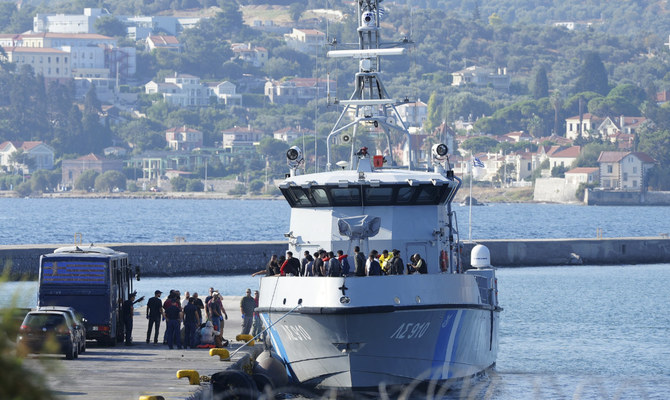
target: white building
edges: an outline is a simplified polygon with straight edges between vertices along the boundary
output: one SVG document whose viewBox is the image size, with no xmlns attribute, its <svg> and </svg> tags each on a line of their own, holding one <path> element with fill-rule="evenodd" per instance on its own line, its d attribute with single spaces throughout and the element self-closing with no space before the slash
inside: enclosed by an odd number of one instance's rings
<svg viewBox="0 0 670 400">
<path fill-rule="evenodd" d="M 0 165 L 8 171 L 12 171 L 15 169 L 22 169 L 24 173 L 31 173 L 37 170 L 42 169 L 49 170 L 53 169 L 54 163 L 54 149 L 40 141 L 27 141 L 23 142 L 13 141 L 6 141 L 0 145 Z M 34 168 L 29 170 L 26 165 L 14 163 L 10 160 L 13 154 L 21 149 L 27 156 L 33 160 L 34 164 Z"/>
<path fill-rule="evenodd" d="M 64 81 L 72 78 L 70 52 L 51 48 L 35 48 L 23 47 L 5 48 L 3 47 L 7 60 L 18 65 L 30 65 L 35 73 L 41 75 L 48 80 L 53 80 Z"/>
<path fill-rule="evenodd" d="M 53 14 L 44 14 L 38 13 L 33 19 L 33 32 L 39 32 L 74 33 L 96 33 L 94 24 L 97 19 L 104 15 L 110 15 L 106 12 L 99 8 L 84 8 L 84 13 L 77 15 Z"/>
<path fill-rule="evenodd" d="M 452 73 L 452 86 L 458 86 L 471 85 L 480 87 L 484 87 L 490 85 L 495 89 L 502 90 L 509 90 L 510 84 L 510 79 L 506 68 L 498 68 L 497 71 L 490 68 L 471 66 L 459 71 Z"/>
<path fill-rule="evenodd" d="M 601 188 L 606 189 L 633 190 L 643 190 L 645 174 L 655 165 L 656 160 L 647 154 L 642 152 L 628 152 L 602 151 L 598 159 L 600 167 Z"/>
<path fill-rule="evenodd" d="M 166 140 L 170 149 L 180 151 L 180 150 L 187 151 L 191 151 L 202 146 L 203 142 L 203 133 L 195 129 L 189 128 L 185 126 L 167 129 L 166 134 Z"/>
<path fill-rule="evenodd" d="M 400 104 L 396 108 L 402 119 L 408 126 L 417 127 L 422 127 L 427 118 L 427 104 L 418 99 L 417 101 Z"/>
<path fill-rule="evenodd" d="M 323 32 L 313 29 L 301 29 L 293 28 L 292 33 L 283 35 L 287 46 L 301 52 L 311 55 L 316 55 L 323 51 L 325 43 L 325 35 Z"/>
<path fill-rule="evenodd" d="M 314 135 L 314 131 L 304 128 L 298 127 L 294 128 L 288 127 L 273 132 L 274 139 L 283 141 L 290 144 L 301 138 L 306 137 L 310 137 Z"/>
<path fill-rule="evenodd" d="M 228 81 L 225 81 L 220 83 L 207 83 L 207 88 L 209 96 L 213 96 L 217 97 L 221 101 L 219 102 L 228 105 L 242 105 L 242 95 L 236 93 L 236 85 Z"/>
<path fill-rule="evenodd" d="M 186 107 L 206 106 L 208 103 L 208 91 L 206 87 L 200 83 L 200 78 L 186 74 L 176 74 L 172 77 L 165 77 L 165 83 L 158 83 L 151 81 L 145 85 L 145 93 L 160 93 L 168 104 Z"/>
</svg>

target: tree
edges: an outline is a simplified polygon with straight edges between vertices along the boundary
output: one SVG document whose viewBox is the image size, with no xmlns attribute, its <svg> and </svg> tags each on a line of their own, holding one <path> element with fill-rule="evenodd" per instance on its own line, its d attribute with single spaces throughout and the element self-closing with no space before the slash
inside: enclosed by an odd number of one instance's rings
<svg viewBox="0 0 670 400">
<path fill-rule="evenodd" d="M 111 15 L 105 15 L 97 18 L 94 24 L 94 27 L 97 33 L 103 35 L 113 37 L 126 37 L 127 29 L 125 25 L 115 17 Z"/>
<path fill-rule="evenodd" d="M 186 191 L 186 186 L 187 182 L 186 178 L 185 178 L 181 176 L 176 176 L 170 180 L 171 186 L 172 186 L 172 190 L 178 192 L 182 192 Z"/>
<path fill-rule="evenodd" d="M 472 153 L 487 152 L 494 148 L 498 145 L 498 141 L 488 136 L 477 136 L 468 139 L 462 142 L 460 148 L 470 151 Z"/>
<path fill-rule="evenodd" d="M 305 5 L 301 3 L 291 3 L 289 7 L 289 14 L 293 22 L 297 23 L 299 21 L 302 14 L 305 9 Z"/>
<path fill-rule="evenodd" d="M 591 91 L 606 96 L 609 91 L 607 70 L 601 60 L 600 56 L 595 52 L 588 52 L 585 56 L 579 75 L 575 84 L 575 91 L 578 92 Z"/>
<path fill-rule="evenodd" d="M 96 177 L 94 182 L 94 186 L 97 192 L 110 192 L 114 189 L 118 189 L 125 190 L 126 186 L 126 176 L 122 172 L 118 171 L 111 170 L 104 173 Z"/>
<path fill-rule="evenodd" d="M 83 190 L 87 191 L 95 187 L 95 180 L 99 174 L 96 170 L 86 170 L 75 180 L 74 188 L 78 190 Z"/>
<path fill-rule="evenodd" d="M 190 179 L 187 181 L 186 190 L 189 192 L 200 192 L 204 191 L 204 183 L 199 179 Z"/>
<path fill-rule="evenodd" d="M 548 80 L 546 70 L 544 66 L 540 66 L 536 71 L 535 76 L 533 87 L 533 99 L 540 99 L 546 97 L 548 97 L 549 93 Z"/>
<path fill-rule="evenodd" d="M 427 105 L 427 118 L 424 124 L 424 132 L 429 133 L 436 127 L 440 125 L 440 110 L 441 106 L 438 99 L 436 92 L 432 92 Z"/>
<path fill-rule="evenodd" d="M 599 165 L 597 161 L 602 151 L 616 151 L 616 145 L 608 141 L 603 143 L 589 143 L 583 146 L 579 155 L 576 159 L 574 163 L 574 167 L 596 167 Z"/>
<path fill-rule="evenodd" d="M 263 188 L 264 188 L 265 184 L 262 180 L 258 179 L 254 180 L 249 183 L 249 191 L 255 194 L 259 194 Z"/>
</svg>

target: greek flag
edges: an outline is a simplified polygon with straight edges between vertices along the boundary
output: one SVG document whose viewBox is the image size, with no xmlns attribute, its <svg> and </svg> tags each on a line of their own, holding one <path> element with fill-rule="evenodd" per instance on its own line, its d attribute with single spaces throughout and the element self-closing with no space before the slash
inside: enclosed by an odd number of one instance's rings
<svg viewBox="0 0 670 400">
<path fill-rule="evenodd" d="M 473 163 L 474 167 L 485 168 L 485 166 L 483 162 L 477 158 L 474 158 Z"/>
</svg>

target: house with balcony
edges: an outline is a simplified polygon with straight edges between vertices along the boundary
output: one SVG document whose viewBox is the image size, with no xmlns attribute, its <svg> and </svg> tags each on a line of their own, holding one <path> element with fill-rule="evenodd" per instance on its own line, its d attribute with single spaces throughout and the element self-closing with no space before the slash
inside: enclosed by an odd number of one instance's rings
<svg viewBox="0 0 670 400">
<path fill-rule="evenodd" d="M 485 87 L 490 85 L 493 89 L 508 91 L 510 86 L 511 81 L 506 68 L 501 68 L 495 69 L 476 66 L 471 66 L 459 71 L 452 73 L 452 86 L 468 86 Z"/>
<path fill-rule="evenodd" d="M 203 141 L 203 132 L 185 126 L 171 128 L 166 131 L 166 141 L 170 149 L 180 151 L 180 150 L 187 151 L 193 151 L 194 149 L 202 147 Z"/>
<path fill-rule="evenodd" d="M 61 182 L 64 186 L 73 187 L 78 178 L 87 170 L 93 170 L 101 174 L 111 170 L 116 171 L 123 171 L 123 161 L 118 159 L 110 159 L 91 153 L 73 160 L 62 160 L 62 175 Z"/>
<path fill-rule="evenodd" d="M 263 136 L 263 131 L 256 129 L 252 129 L 250 126 L 246 127 L 241 127 L 235 126 L 234 128 L 228 129 L 222 131 L 222 148 L 232 153 L 249 152 L 254 151 L 255 147 Z"/>
<path fill-rule="evenodd" d="M 235 43 L 230 46 L 234 54 L 233 59 L 240 59 L 247 62 L 255 67 L 259 68 L 263 67 L 266 63 L 268 59 L 268 52 L 265 48 L 257 46 L 252 46 L 251 43 Z"/>
<path fill-rule="evenodd" d="M 209 82 L 205 84 L 207 88 L 209 96 L 214 96 L 218 98 L 220 103 L 228 105 L 235 105 L 242 106 L 243 102 L 242 95 L 237 93 L 237 86 L 231 82 L 227 81 L 216 83 L 218 82 Z"/>
<path fill-rule="evenodd" d="M 208 105 L 209 99 L 209 93 L 206 86 L 200 83 L 200 78 L 187 74 L 181 74 L 175 73 L 174 76 L 166 77 L 164 83 L 159 83 L 151 81 L 145 85 L 145 93 L 149 94 L 153 93 L 157 93 L 162 95 L 166 103 L 173 105 L 184 107 L 196 107 Z"/>
<path fill-rule="evenodd" d="M 644 152 L 632 152 L 602 151 L 598 159 L 599 167 L 600 183 L 602 189 L 608 189 L 640 191 L 644 189 L 644 182 L 647 172 L 656 164 L 656 160 Z"/>
<path fill-rule="evenodd" d="M 53 148 L 40 141 L 7 141 L 0 144 L 0 166 L 8 172 L 12 172 L 20 169 L 26 174 L 42 169 L 47 170 L 53 169 L 54 165 L 54 156 L 55 152 Z M 28 158 L 32 160 L 32 169 L 27 165 L 12 160 L 12 155 L 20 151 Z"/>
<path fill-rule="evenodd" d="M 427 118 L 427 104 L 418 99 L 418 101 L 403 103 L 395 107 L 402 119 L 409 127 L 422 127 Z"/>
</svg>

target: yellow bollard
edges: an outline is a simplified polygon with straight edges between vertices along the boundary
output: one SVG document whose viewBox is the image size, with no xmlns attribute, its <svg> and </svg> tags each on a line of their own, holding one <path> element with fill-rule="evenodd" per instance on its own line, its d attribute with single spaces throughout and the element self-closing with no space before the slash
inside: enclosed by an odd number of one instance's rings
<svg viewBox="0 0 670 400">
<path fill-rule="evenodd" d="M 249 341 L 253 338 L 253 336 L 248 334 L 240 334 L 236 336 L 236 341 L 248 342 Z M 252 341 L 249 344 L 250 346 L 254 346 L 255 342 L 256 341 Z"/>
<path fill-rule="evenodd" d="M 197 371 L 193 370 L 178 370 L 176 374 L 177 378 L 181 379 L 182 378 L 187 376 L 189 380 L 189 384 L 194 385 L 199 385 L 200 383 L 199 373 Z"/>
<path fill-rule="evenodd" d="M 218 355 L 220 357 L 220 361 L 224 361 L 229 359 L 230 357 L 229 351 L 227 349 L 219 348 L 211 348 L 209 351 L 209 355 L 213 357 Z"/>
<path fill-rule="evenodd" d="M 139 397 L 139 400 L 165 400 L 163 396 L 157 395 L 144 395 Z"/>
</svg>

